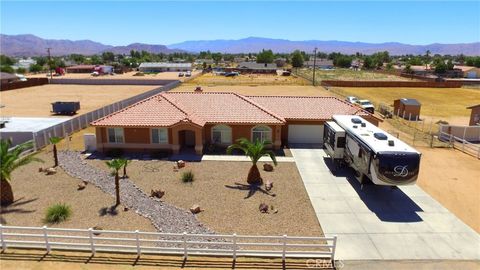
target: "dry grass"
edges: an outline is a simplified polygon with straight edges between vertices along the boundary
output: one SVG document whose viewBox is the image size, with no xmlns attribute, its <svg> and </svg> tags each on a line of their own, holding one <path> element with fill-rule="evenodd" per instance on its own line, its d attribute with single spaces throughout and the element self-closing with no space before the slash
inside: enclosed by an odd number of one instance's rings
<svg viewBox="0 0 480 270">
<path fill-rule="evenodd" d="M 333 70 L 316 70 L 315 74 L 317 83 L 323 80 L 340 80 L 351 81 L 355 80 L 368 81 L 412 81 L 412 79 L 402 77 L 395 75 L 386 74 L 369 71 L 361 70 L 357 71 L 349 69 L 344 69 L 338 68 Z M 302 69 L 297 72 L 307 78 L 313 78 L 313 69 Z"/>
<path fill-rule="evenodd" d="M 320 87 L 293 85 L 264 85 L 254 86 L 242 85 L 228 86 L 224 85 L 210 86 L 203 86 L 202 84 L 202 89 L 207 92 L 233 92 L 245 95 L 275 95 L 298 96 L 332 96 L 332 93 L 329 92 Z M 184 91 L 189 92 L 194 91 L 196 85 L 194 84 L 187 83 L 181 85 L 178 87 L 171 90 L 172 91 Z"/>
<path fill-rule="evenodd" d="M 32 163 L 18 169 L 13 173 L 11 182 L 15 196 L 16 202 L 12 205 L 2 208 L 1 213 L 1 224 L 16 226 L 44 226 L 44 222 L 45 212 L 48 207 L 56 203 L 66 203 L 72 207 L 72 215 L 67 221 L 56 224 L 47 226 L 86 229 L 95 226 L 99 226 L 104 229 L 121 230 L 132 230 L 155 231 L 155 229 L 149 220 L 138 215 L 133 211 L 124 212 L 122 207 L 118 207 L 118 214 L 114 216 L 108 215 L 101 216 L 98 211 L 102 208 L 112 206 L 115 202 L 113 197 L 106 194 L 94 186 L 89 184 L 84 190 L 77 191 L 78 184 L 82 181 L 71 177 L 64 172 L 61 168 L 57 169 L 57 173 L 53 175 L 47 176 L 43 173 L 38 172 L 38 168 L 52 166 L 53 162 L 53 156 L 51 152 L 45 150 L 38 154 L 39 158 L 43 159 L 46 163 Z"/>
<path fill-rule="evenodd" d="M 45 85 L 25 88 L 1 92 L 1 104 L 6 106 L 0 109 L 0 115 L 5 116 L 44 117 L 51 117 L 52 102 L 59 101 L 80 101 L 81 109 L 76 113 L 82 114 L 112 103 L 118 101 L 134 96 L 155 88 L 158 86 L 141 86 L 119 85 L 71 85 L 49 84 Z"/>
<path fill-rule="evenodd" d="M 216 75 L 212 73 L 206 73 L 191 80 L 189 83 L 197 85 L 205 86 L 228 85 L 294 85 L 307 85 L 310 83 L 302 78 L 294 76 L 284 76 L 272 74 L 241 74 L 237 76 L 233 77 L 227 77 L 220 75 Z"/>
<path fill-rule="evenodd" d="M 297 169 L 295 163 L 280 163 L 273 172 L 261 172 L 265 180 L 271 180 L 274 184 L 273 192 L 275 197 L 258 190 L 248 198 L 249 190 L 241 190 L 245 187 L 247 173 L 251 165 L 249 162 L 227 162 L 207 161 L 187 163 L 186 167 L 177 172 L 173 172 L 173 163 L 165 161 L 133 161 L 128 167 L 128 174 L 131 180 L 147 193 L 152 189 L 161 189 L 167 191 L 162 200 L 187 210 L 194 204 L 199 204 L 204 211 L 197 215 L 199 220 L 215 231 L 221 233 L 229 233 L 263 235 L 290 235 L 319 236 L 323 234 Z M 191 183 L 183 183 L 180 178 L 182 172 L 190 170 L 195 174 L 195 181 Z M 262 214 L 258 208 L 261 202 L 274 206 L 278 213 Z M 106 170 L 105 161 L 97 160 L 89 160 L 90 164 Z M 263 164 L 259 164 L 260 169 Z"/>
</svg>

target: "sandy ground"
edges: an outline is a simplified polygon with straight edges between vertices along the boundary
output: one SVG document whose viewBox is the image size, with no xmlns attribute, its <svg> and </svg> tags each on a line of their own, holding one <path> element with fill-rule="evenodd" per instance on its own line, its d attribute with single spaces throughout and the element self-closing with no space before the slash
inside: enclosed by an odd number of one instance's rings
<svg viewBox="0 0 480 270">
<path fill-rule="evenodd" d="M 51 111 L 52 108 L 51 103 L 57 101 L 80 101 L 81 109 L 76 114 L 82 114 L 112 103 L 118 101 L 134 96 L 155 88 L 158 86 L 141 86 L 119 85 L 70 85 L 50 84 L 46 85 L 25 88 L 0 92 L 0 103 L 6 107 L 0 108 L 0 115 L 5 116 L 42 117 L 47 117 L 52 116 Z"/>
<path fill-rule="evenodd" d="M 178 77 L 179 72 L 165 72 L 154 74 L 146 74 L 143 76 L 132 76 L 138 72 L 134 71 L 125 73 L 113 75 L 93 76 L 88 73 L 68 73 L 63 76 L 55 77 L 53 78 L 76 79 L 93 79 L 91 80 L 100 79 L 127 79 L 150 80 L 178 80 L 183 81 L 188 80 L 192 77 Z M 28 78 L 42 78 L 48 76 L 44 73 L 41 74 L 27 75 Z M 191 76 L 194 76 L 202 71 L 193 71 Z"/>
<path fill-rule="evenodd" d="M 234 86 L 243 85 L 307 85 L 311 83 L 302 78 L 294 76 L 284 76 L 272 74 L 241 74 L 237 76 L 233 77 L 227 77 L 220 75 L 216 75 L 212 73 L 207 73 L 192 79 L 189 83 L 203 86 L 226 85 L 236 85 Z"/>
<path fill-rule="evenodd" d="M 350 81 L 354 80 L 373 81 L 412 81 L 412 79 L 402 77 L 395 75 L 385 74 L 376 72 L 361 70 L 356 71 L 351 69 L 337 68 L 333 70 L 316 70 L 315 75 L 317 83 L 323 80 L 345 80 Z M 313 77 L 313 69 L 301 69 L 298 73 L 305 77 L 309 78 Z"/>
<path fill-rule="evenodd" d="M 72 215 L 70 219 L 64 222 L 54 225 L 47 225 L 54 227 L 61 227 L 86 229 L 95 226 L 99 226 L 104 229 L 121 230 L 131 230 L 156 231 L 148 219 L 141 217 L 133 211 L 123 211 L 123 207 L 119 206 L 117 215 L 108 215 L 101 216 L 99 212 L 100 209 L 114 205 L 115 201 L 113 197 L 104 193 L 99 189 L 92 185 L 88 185 L 84 190 L 77 191 L 78 184 L 82 181 L 71 177 L 64 172 L 61 168 L 56 169 L 58 172 L 54 175 L 47 176 L 43 173 L 38 172 L 39 167 L 47 167 L 53 165 L 53 154 L 49 151 L 50 147 L 36 155 L 46 163 L 39 163 L 35 162 L 19 168 L 13 173 L 11 182 L 15 197 L 15 203 L 1 210 L 1 223 L 14 226 L 43 226 L 46 209 L 50 206 L 57 203 L 66 203 L 72 207 Z"/>
<path fill-rule="evenodd" d="M 206 86 L 202 85 L 202 89 L 207 92 L 233 92 L 246 95 L 276 95 L 299 96 L 332 96 L 333 94 L 327 91 L 320 87 L 306 86 L 282 85 L 260 85 L 256 86 L 240 85 L 234 85 L 230 86 L 226 85 Z M 175 88 L 170 91 L 194 91 L 196 85 L 189 83 L 185 83 L 176 88 Z"/>
<path fill-rule="evenodd" d="M 297 169 L 295 163 L 280 163 L 272 173 L 261 170 L 264 181 L 268 180 L 274 183 L 273 196 L 257 189 L 249 198 L 249 190 L 243 190 L 246 186 L 246 178 L 251 162 L 223 162 L 213 161 L 191 162 L 178 172 L 173 172 L 173 163 L 166 161 L 133 161 L 128 167 L 128 173 L 130 180 L 134 182 L 143 190 L 148 193 L 153 189 L 161 189 L 167 191 L 162 200 L 188 210 L 193 204 L 199 204 L 204 211 L 197 215 L 200 221 L 216 232 L 229 234 L 278 235 L 321 236 L 323 234 Z M 182 172 L 190 170 L 194 173 L 195 179 L 193 183 L 183 183 L 180 179 Z M 261 214 L 258 208 L 260 203 L 264 203 L 277 209 L 278 213 Z M 91 160 L 90 163 L 103 169 L 107 169 L 104 160 Z M 259 168 L 263 168 L 263 164 L 259 162 Z"/>
</svg>

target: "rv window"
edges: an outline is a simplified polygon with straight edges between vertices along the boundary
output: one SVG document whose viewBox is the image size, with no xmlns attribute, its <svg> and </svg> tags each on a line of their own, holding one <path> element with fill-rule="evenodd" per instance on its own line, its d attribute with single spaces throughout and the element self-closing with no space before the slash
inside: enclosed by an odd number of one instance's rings
<svg viewBox="0 0 480 270">
<path fill-rule="evenodd" d="M 345 146 L 345 137 L 338 137 L 337 142 L 337 148 L 344 148 Z"/>
</svg>

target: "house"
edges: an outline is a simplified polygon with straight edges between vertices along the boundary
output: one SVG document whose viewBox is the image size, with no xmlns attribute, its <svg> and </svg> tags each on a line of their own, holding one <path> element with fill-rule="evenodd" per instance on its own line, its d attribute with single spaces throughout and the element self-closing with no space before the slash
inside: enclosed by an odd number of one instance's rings
<svg viewBox="0 0 480 270">
<path fill-rule="evenodd" d="M 417 99 L 406 98 L 402 98 L 394 101 L 394 114 L 409 120 L 418 120 L 420 116 L 421 103 L 416 100 Z"/>
<path fill-rule="evenodd" d="M 192 69 L 192 64 L 190 63 L 181 63 L 175 62 L 177 63 L 163 62 L 143 62 L 145 63 L 141 63 L 139 67 L 139 71 L 148 73 L 151 72 L 153 73 L 158 72 L 169 72 L 167 71 L 182 72 L 191 71 Z"/>
<path fill-rule="evenodd" d="M 76 65 L 67 67 L 66 68 L 67 73 L 91 73 L 94 71 L 95 67 L 95 65 Z"/>
<path fill-rule="evenodd" d="M 432 71 L 429 65 L 425 66 L 426 65 L 414 65 L 410 66 L 410 68 L 415 75 L 425 76 L 432 72 Z"/>
<path fill-rule="evenodd" d="M 480 78 L 480 68 L 476 67 L 468 66 L 455 65 L 457 66 L 454 66 L 454 69 L 456 69 L 460 70 L 464 78 L 465 78 L 473 79 Z"/>
<path fill-rule="evenodd" d="M 469 125 L 472 126 L 480 125 L 480 104 L 476 104 L 478 105 L 472 105 L 474 106 L 467 107 L 467 109 L 471 109 L 471 114 L 470 118 Z"/>
<path fill-rule="evenodd" d="M 19 77 L 13 74 L 8 73 L 4 72 L 0 72 L 0 77 L 1 85 L 2 85 L 17 81 L 19 80 Z"/>
<path fill-rule="evenodd" d="M 314 64 L 314 60 L 305 61 L 304 64 L 304 66 L 312 69 L 315 63 L 315 67 L 319 69 L 334 69 L 333 60 L 325 59 L 319 59 L 317 58 Z"/>
<path fill-rule="evenodd" d="M 15 70 L 19 68 L 23 68 L 24 69 L 29 70 L 31 65 L 33 65 L 37 63 L 36 60 L 35 60 L 31 58 L 26 58 L 28 59 L 20 59 L 16 64 L 12 66 Z"/>
<path fill-rule="evenodd" d="M 323 124 L 336 114 L 357 115 L 361 116 L 373 123 L 378 124 L 379 119 L 358 107 L 334 97 L 271 96 L 244 96 L 239 94 L 227 92 L 197 92 L 164 92 L 141 101 L 126 108 L 92 122 L 92 126 L 96 128 L 97 150 L 103 152 L 115 149 L 121 149 L 125 151 L 144 152 L 166 151 L 177 153 L 185 148 L 202 155 L 204 146 L 213 145 L 225 147 L 243 137 L 252 140 L 261 140 L 270 141 L 273 148 L 278 149 L 283 145 L 298 143 L 308 143 L 323 144 Z"/>
<path fill-rule="evenodd" d="M 274 63 L 266 63 L 246 62 L 240 62 L 237 67 L 233 68 L 233 71 L 237 71 L 243 73 L 276 73 L 277 69 L 277 65 Z"/>
</svg>

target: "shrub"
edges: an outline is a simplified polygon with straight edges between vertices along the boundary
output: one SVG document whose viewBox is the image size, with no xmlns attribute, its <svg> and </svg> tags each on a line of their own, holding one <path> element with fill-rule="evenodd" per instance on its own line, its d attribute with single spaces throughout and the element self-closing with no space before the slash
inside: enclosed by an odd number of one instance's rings
<svg viewBox="0 0 480 270">
<path fill-rule="evenodd" d="M 194 175 L 192 171 L 185 171 L 187 172 L 183 172 L 181 176 L 181 180 L 185 183 L 192 182 L 194 181 Z"/>
<path fill-rule="evenodd" d="M 53 205 L 48 208 L 46 214 L 45 221 L 49 223 L 58 223 L 66 220 L 71 216 L 72 212 L 70 205 L 59 203 L 54 205 Z"/>
</svg>

